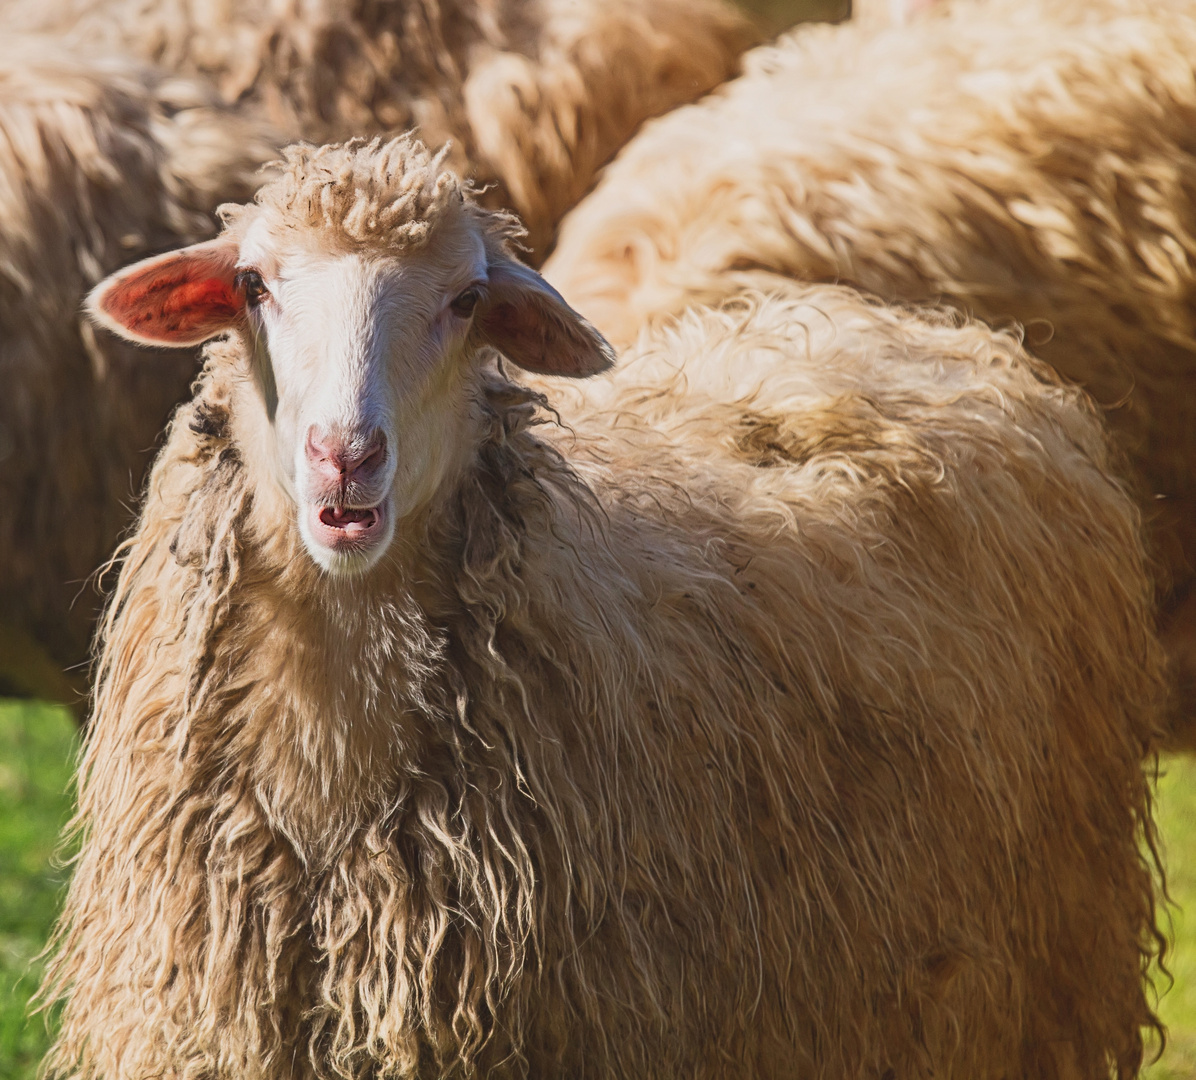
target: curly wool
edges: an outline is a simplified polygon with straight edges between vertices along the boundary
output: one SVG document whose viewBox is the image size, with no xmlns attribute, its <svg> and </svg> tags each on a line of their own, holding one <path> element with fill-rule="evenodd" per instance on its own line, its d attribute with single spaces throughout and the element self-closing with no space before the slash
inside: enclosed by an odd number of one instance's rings
<svg viewBox="0 0 1196 1080">
<path fill-rule="evenodd" d="M 81 297 L 100 279 L 129 260 L 211 234 L 217 200 L 252 190 L 255 167 L 272 154 L 270 135 L 257 124 L 232 116 L 190 79 L 164 79 L 141 65 L 73 50 L 50 37 L 5 33 L 0 36 L 0 385 L 0 498 L 7 509 L 0 517 L 0 691 L 72 699 L 74 690 L 59 672 L 70 665 L 81 683 L 100 598 L 87 582 L 108 555 L 131 516 L 128 509 L 149 466 L 164 418 L 184 394 L 197 369 L 194 352 L 145 351 L 91 329 L 80 312 Z"/>
<path fill-rule="evenodd" d="M 50 1076 L 90 1078 L 642 1077 L 929 1076 L 1087 1078 L 1134 1075 L 1152 1016 L 1142 979 L 1156 948 L 1149 789 L 1138 762 L 1150 740 L 1160 673 L 1136 509 L 1111 474 L 1101 427 L 1088 402 L 1026 357 L 1012 337 L 969 324 L 878 309 L 844 289 L 824 288 L 702 312 L 642 339 L 610 377 L 559 389 L 560 427 L 540 396 L 488 373 L 477 387 L 474 463 L 423 515 L 401 523 L 394 552 L 364 579 L 324 576 L 256 488 L 232 435 L 250 360 L 240 339 L 211 345 L 195 400 L 176 415 L 107 612 L 92 730 L 79 778 L 79 854 L 48 977 L 48 998 L 65 1000 Z"/>
<path fill-rule="evenodd" d="M 0 370 L 10 391 L 0 409 L 0 455 L 7 471 L 0 493 L 21 510 L 0 522 L 0 690 L 77 701 L 98 602 L 88 583 L 129 519 L 152 449 L 196 369 L 192 353 L 159 353 L 152 357 L 79 325 L 80 301 L 92 285 L 123 262 L 212 233 L 211 211 L 220 201 L 247 196 L 255 167 L 275 153 L 283 130 L 310 138 L 419 127 L 432 143 L 455 140 L 453 167 L 487 185 L 491 205 L 516 207 L 532 227 L 526 243 L 543 251 L 561 215 L 588 188 L 595 172 L 647 117 L 694 98 L 730 75 L 749 37 L 744 21 L 718 0 L 598 0 L 541 4 L 386 3 L 350 9 L 336 0 L 295 10 L 272 6 L 102 0 L 14 1 L 0 15 L 0 270 Z M 201 87 L 214 78 L 234 110 L 218 107 Z M 166 81 L 145 60 L 187 76 Z M 118 59 L 132 49 L 144 63 Z M 72 46 L 59 40 L 72 27 Z"/>
<path fill-rule="evenodd" d="M 940 0 L 850 0 L 850 16 L 853 22 L 872 28 L 886 27 L 903 25 L 937 4 Z"/>
<path fill-rule="evenodd" d="M 729 294 L 770 274 L 851 283 L 888 300 L 947 302 L 996 324 L 1020 322 L 1034 351 L 1097 397 L 1133 466 L 1160 561 L 1165 610 L 1178 612 L 1196 584 L 1196 383 L 1196 10 L 1188 3 L 1129 0 L 959 0 L 902 27 L 876 33 L 853 26 L 808 29 L 750 55 L 746 74 L 706 101 L 651 125 L 631 144 L 564 226 L 546 273 L 612 340 L 629 341 L 645 321 Z M 1172 645 L 1189 704 L 1196 700 L 1196 596 L 1188 643 L 1176 632 Z"/>
<path fill-rule="evenodd" d="M 272 177 L 257 191 L 252 208 L 233 203 L 219 209 L 227 227 L 235 233 L 251 219 L 276 230 L 306 229 L 321 237 L 322 242 L 365 246 L 395 254 L 425 247 L 437 223 L 455 213 L 477 213 L 472 185 L 465 183 L 446 165 L 448 147 L 434 153 L 410 133 L 387 141 L 358 139 L 318 147 L 302 144 L 286 147 L 283 160 L 275 163 Z M 497 242 L 518 240 L 525 234 L 516 217 L 492 212 L 483 215 Z"/>
<path fill-rule="evenodd" d="M 74 32 L 89 47 L 132 53 L 172 71 L 213 80 L 226 102 L 261 110 L 290 138 L 325 142 L 417 128 L 428 145 L 454 144 L 452 167 L 489 190 L 488 205 L 516 210 L 528 226 L 531 249 L 544 252 L 562 215 L 583 195 L 599 169 L 646 119 L 693 100 L 736 73 L 738 56 L 753 38 L 748 22 L 723 0 L 508 0 L 482 3 L 477 0 L 317 0 L 276 4 L 230 4 L 201 0 L 9 0 L 4 13 L 10 25 Z"/>
</svg>

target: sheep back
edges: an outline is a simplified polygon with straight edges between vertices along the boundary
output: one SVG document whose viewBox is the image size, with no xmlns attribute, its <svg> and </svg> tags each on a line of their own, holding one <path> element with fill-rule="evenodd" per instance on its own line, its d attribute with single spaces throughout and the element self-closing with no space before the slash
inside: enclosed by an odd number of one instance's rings
<svg viewBox="0 0 1196 1080">
<path fill-rule="evenodd" d="M 168 0 L 17 0 L 7 14 L 16 25 L 62 31 L 141 57 L 164 69 L 213 81 L 225 101 L 260 108 L 289 138 L 323 142 L 417 128 L 429 146 L 454 142 L 454 168 L 490 188 L 489 205 L 517 210 L 529 230 L 529 246 L 543 253 L 560 218 L 588 188 L 598 170 L 646 119 L 695 99 L 733 75 L 754 34 L 745 18 L 722 0 L 555 0 L 479 3 L 474 0 L 371 0 L 365 4 L 331 0 L 300 4 L 246 5 Z"/>
</svg>

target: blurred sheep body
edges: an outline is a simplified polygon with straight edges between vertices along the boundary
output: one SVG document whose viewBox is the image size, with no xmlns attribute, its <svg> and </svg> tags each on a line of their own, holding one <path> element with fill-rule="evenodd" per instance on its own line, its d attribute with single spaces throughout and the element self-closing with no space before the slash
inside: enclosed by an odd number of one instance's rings
<svg viewBox="0 0 1196 1080">
<path fill-rule="evenodd" d="M 1136 508 L 1110 473 L 1102 427 L 1086 399 L 1026 356 L 1012 336 L 950 318 L 886 312 L 843 288 L 819 287 L 693 314 L 641 340 L 608 377 L 560 386 L 561 426 L 540 394 L 508 380 L 495 356 L 544 375 L 596 373 L 611 362 L 605 342 L 511 253 L 512 220 L 478 208 L 438 159 L 407 140 L 289 152 L 286 172 L 230 217 L 221 240 L 134 266 L 96 290 L 91 310 L 140 341 L 229 335 L 209 346 L 194 400 L 175 416 L 107 612 L 94 717 L 78 790 L 82 844 L 45 992 L 65 1005 L 50 1075 L 112 1080 L 151 1076 L 691 1077 L 922 1076 L 1103 1078 L 1136 1073 L 1151 1016 L 1142 977 L 1156 946 L 1148 788 L 1138 761 L 1150 739 L 1160 672 Z"/>
<path fill-rule="evenodd" d="M 191 80 L 163 78 L 118 58 L 95 60 L 41 35 L 0 34 L 0 386 L 0 500 L 7 509 L 0 517 L 0 684 L 4 691 L 70 699 L 82 679 L 99 600 L 88 580 L 110 553 L 123 528 L 166 418 L 197 372 L 194 355 L 160 351 L 153 355 L 91 327 L 82 315 L 81 300 L 96 282 L 129 260 L 202 237 L 213 229 L 211 212 L 219 200 L 253 190 L 256 167 L 273 153 L 271 137 L 252 123 L 232 116 Z M 75 665 L 70 684 L 59 672 Z"/>
<path fill-rule="evenodd" d="M 632 142 L 566 223 L 545 274 L 614 341 L 630 341 L 645 322 L 734 292 L 749 279 L 766 289 L 769 275 L 854 284 L 889 301 L 944 301 L 991 322 L 1020 322 L 1035 353 L 1094 394 L 1133 464 L 1163 569 L 1164 602 L 1176 633 L 1173 645 L 1189 710 L 1196 699 L 1196 666 L 1180 631 L 1196 614 L 1185 606 L 1196 577 L 1196 7 L 1180 3 L 961 0 L 887 32 L 869 32 L 852 25 L 805 30 L 749 56 L 746 74 L 709 99 L 654 123 Z"/>
<path fill-rule="evenodd" d="M 268 118 L 291 138 L 319 142 L 416 128 L 431 145 L 453 140 L 455 167 L 491 188 L 487 203 L 519 212 L 529 232 L 529 247 L 542 253 L 559 219 L 588 189 L 596 172 L 645 120 L 692 101 L 732 76 L 753 34 L 747 21 L 723 0 L 372 0 L 305 0 L 293 3 L 233 5 L 209 0 L 8 0 L 7 20 L 38 29 L 72 30 L 92 46 L 131 53 L 171 71 L 211 79 L 227 102 L 265 108 Z"/>
</svg>

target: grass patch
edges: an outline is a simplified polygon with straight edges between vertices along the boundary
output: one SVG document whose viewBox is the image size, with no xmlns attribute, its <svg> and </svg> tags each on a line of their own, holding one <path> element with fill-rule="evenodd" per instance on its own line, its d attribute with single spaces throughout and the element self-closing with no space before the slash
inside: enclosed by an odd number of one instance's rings
<svg viewBox="0 0 1196 1080">
<path fill-rule="evenodd" d="M 801 21 L 839 21 L 848 17 L 850 10 L 850 0 L 735 0 L 738 6 L 747 11 L 769 38 Z"/>
<path fill-rule="evenodd" d="M 59 907 L 66 873 L 53 862 L 60 829 L 71 814 L 68 789 L 77 738 L 76 726 L 68 712 L 60 707 L 25 701 L 0 701 L 0 1076 L 7 1080 L 33 1080 L 50 1039 L 42 1016 L 29 1018 L 26 1007 L 42 973 L 36 958 L 47 939 Z"/>
<path fill-rule="evenodd" d="M 1161 834 L 1171 896 L 1176 905 L 1171 911 L 1174 947 L 1167 962 L 1175 983 L 1165 991 L 1159 1004 L 1159 1012 L 1168 1028 L 1168 1041 L 1162 1059 L 1143 1073 L 1150 1080 L 1196 1080 L 1196 758 L 1184 756 L 1166 759 L 1157 794 L 1156 815 Z"/>
<path fill-rule="evenodd" d="M 76 726 L 65 709 L 39 703 L 0 700 L 0 1079 L 33 1080 L 49 1040 L 44 1020 L 26 1015 L 28 1003 L 42 970 L 35 958 L 46 941 L 59 907 L 66 874 L 53 864 L 58 835 L 70 812 L 68 788 L 77 741 Z M 1176 981 L 1160 1001 L 1160 1012 L 1170 1031 L 1164 1058 L 1144 1071 L 1147 1080 L 1196 1080 L 1196 757 L 1168 759 L 1159 787 L 1157 808 L 1173 898 L 1179 907 L 1172 913 L 1175 945 L 1169 965 Z"/>
</svg>

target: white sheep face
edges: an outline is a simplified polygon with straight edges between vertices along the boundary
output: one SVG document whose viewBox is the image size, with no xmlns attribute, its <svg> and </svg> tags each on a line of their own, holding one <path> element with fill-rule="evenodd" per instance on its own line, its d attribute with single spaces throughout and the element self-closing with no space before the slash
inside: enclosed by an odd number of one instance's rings
<svg viewBox="0 0 1196 1080">
<path fill-rule="evenodd" d="M 250 220 L 239 237 L 226 237 L 133 266 L 101 284 L 88 301 L 94 318 L 124 336 L 150 344 L 190 345 L 229 330 L 239 334 L 258 389 L 254 403 L 234 415 L 234 435 L 257 482 L 278 484 L 295 508 L 294 524 L 311 559 L 331 574 L 365 573 L 383 557 L 404 519 L 423 508 L 471 452 L 470 403 L 487 344 L 527 369 L 549 374 L 588 375 L 606 368 L 613 359 L 608 344 L 537 275 L 488 240 L 482 215 L 461 214 L 440 224 L 423 247 L 395 252 L 341 243 L 314 231 L 280 230 L 265 219 Z"/>
<path fill-rule="evenodd" d="M 476 307 L 488 284 L 488 264 L 482 237 L 466 227 L 438 237 L 434 246 L 398 258 L 370 252 L 329 253 L 318 249 L 280 250 L 267 229 L 250 228 L 240 247 L 236 280 L 246 299 L 246 316 L 254 343 L 264 405 L 260 416 L 240 418 L 242 431 L 256 431 L 276 478 L 295 500 L 299 533 L 311 558 L 331 573 L 350 573 L 370 567 L 391 544 L 396 522 L 424 505 L 442 483 L 468 440 L 464 429 L 474 354 L 468 343 Z"/>
</svg>

